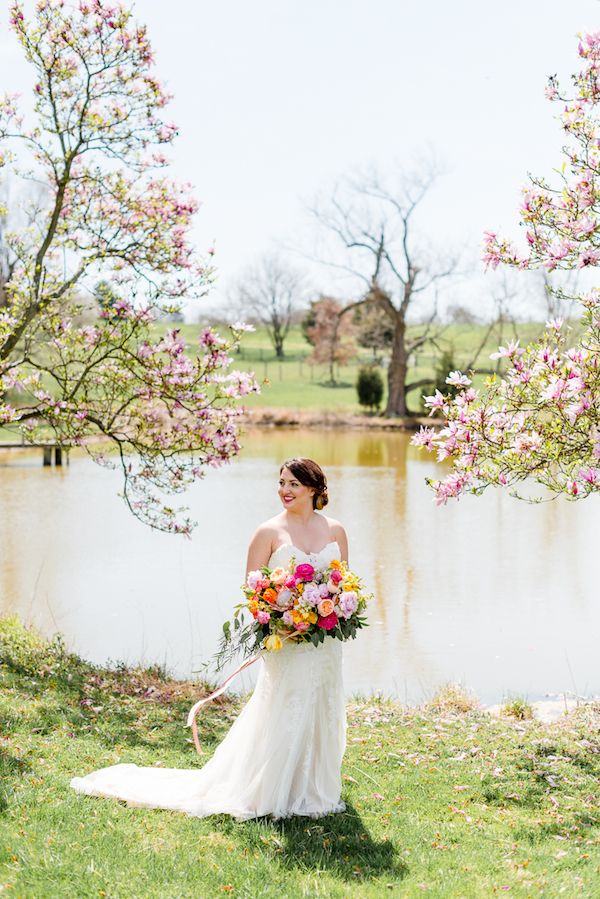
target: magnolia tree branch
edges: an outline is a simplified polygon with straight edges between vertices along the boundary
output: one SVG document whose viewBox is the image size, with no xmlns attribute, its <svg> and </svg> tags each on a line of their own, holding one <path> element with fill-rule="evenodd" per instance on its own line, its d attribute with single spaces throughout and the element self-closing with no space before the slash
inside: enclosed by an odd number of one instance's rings
<svg viewBox="0 0 600 899">
<path fill-rule="evenodd" d="M 19 117 L 14 96 L 0 99 L 0 162 L 13 178 L 23 177 L 44 185 L 44 202 L 38 205 L 33 226 L 1 231 L 2 258 L 10 259 L 9 275 L 3 279 L 0 324 L 0 425 L 17 430 L 32 442 L 53 436 L 62 446 L 84 446 L 103 464 L 119 466 L 124 474 L 124 499 L 137 517 L 154 527 L 171 532 L 190 533 L 191 521 L 168 503 L 168 494 L 179 493 L 212 466 L 223 464 L 240 450 L 237 434 L 238 398 L 258 389 L 252 375 L 228 370 L 244 326 L 233 326 L 227 339 L 206 328 L 190 346 L 179 331 L 156 327 L 155 319 L 205 295 L 212 278 L 211 266 L 197 254 L 188 237 L 197 204 L 186 185 L 177 184 L 163 173 L 169 163 L 164 153 L 177 135 L 177 127 L 162 117 L 169 99 L 153 72 L 153 56 L 146 29 L 134 22 L 130 10 L 95 0 L 83 0 L 69 8 L 59 0 L 39 0 L 33 20 L 28 21 L 20 1 L 11 6 L 11 26 L 35 75 L 34 121 L 27 128 Z M 90 321 L 90 304 L 82 301 L 82 290 L 95 280 L 111 285 L 111 303 L 97 306 Z M 18 170 L 10 143 L 19 143 L 29 156 Z M 101 436 L 116 453 L 92 451 L 90 440 Z"/>
<path fill-rule="evenodd" d="M 572 340 L 573 329 L 560 318 L 550 318 L 540 339 L 522 349 L 516 339 L 492 354 L 492 359 L 507 360 L 509 368 L 505 378 L 491 377 L 478 389 L 467 375 L 452 371 L 445 382 L 455 391 L 454 397 L 437 392 L 425 400 L 430 409 L 445 415 L 444 429 L 423 428 L 412 441 L 452 463 L 452 472 L 444 479 L 430 482 L 440 504 L 465 492 L 480 493 L 489 486 L 511 487 L 516 496 L 525 491 L 528 482 L 543 486 L 549 499 L 561 495 L 577 500 L 600 490 L 600 289 L 593 287 L 576 295 L 582 314 L 577 340 Z M 546 271 L 596 269 L 600 261 L 600 33 L 582 37 L 578 48 L 584 67 L 573 76 L 573 94 L 563 94 L 555 78 L 551 78 L 546 90 L 549 99 L 561 105 L 560 121 L 568 140 L 563 149 L 565 159 L 555 187 L 540 177 L 532 177 L 524 191 L 520 217 L 525 228 L 526 248 L 520 249 L 492 232 L 486 233 L 484 259 L 488 266 L 507 265 L 522 271 L 540 268 Z M 567 298 L 567 294 L 556 288 L 556 297 Z"/>
</svg>

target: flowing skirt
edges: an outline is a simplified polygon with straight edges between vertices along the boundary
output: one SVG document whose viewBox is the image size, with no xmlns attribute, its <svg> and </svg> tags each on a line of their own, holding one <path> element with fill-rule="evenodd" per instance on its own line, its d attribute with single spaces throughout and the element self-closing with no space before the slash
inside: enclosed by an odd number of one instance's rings
<svg viewBox="0 0 600 899">
<path fill-rule="evenodd" d="M 265 653 L 257 663 L 261 668 L 253 694 L 208 762 L 200 769 L 171 769 L 140 767 L 134 764 L 114 765 L 71 780 L 71 787 L 84 794 L 125 800 L 128 805 L 176 810 L 198 817 L 226 813 L 240 820 L 268 815 L 277 818 L 299 815 L 315 817 L 345 810 L 341 795 L 341 764 L 346 742 L 346 720 L 342 676 L 342 642 L 327 636 L 321 645 L 285 643 L 279 652 Z"/>
</svg>

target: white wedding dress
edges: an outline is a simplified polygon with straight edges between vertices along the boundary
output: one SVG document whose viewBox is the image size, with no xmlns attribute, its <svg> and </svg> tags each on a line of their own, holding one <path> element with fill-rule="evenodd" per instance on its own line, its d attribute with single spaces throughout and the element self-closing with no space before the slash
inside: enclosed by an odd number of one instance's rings
<svg viewBox="0 0 600 899">
<path fill-rule="evenodd" d="M 84 794 L 125 800 L 128 805 L 176 810 L 198 817 L 225 813 L 242 820 L 268 815 L 277 818 L 299 815 L 318 817 L 345 809 L 341 797 L 341 764 L 346 742 L 346 722 L 342 675 L 342 641 L 326 636 L 323 644 L 285 642 L 280 652 L 265 652 L 257 664 L 260 670 L 253 694 L 208 762 L 199 769 L 170 769 L 117 764 L 71 780 L 71 787 Z M 338 543 L 330 543 L 317 553 L 308 555 L 290 544 L 281 545 L 271 556 L 268 566 L 286 565 L 293 556 L 299 562 L 310 562 L 315 568 L 324 567 L 340 554 Z"/>
</svg>

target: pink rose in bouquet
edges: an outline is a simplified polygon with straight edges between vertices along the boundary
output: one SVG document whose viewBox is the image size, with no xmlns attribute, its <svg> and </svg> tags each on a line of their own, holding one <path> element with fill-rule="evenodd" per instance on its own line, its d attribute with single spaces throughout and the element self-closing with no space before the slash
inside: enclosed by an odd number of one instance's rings
<svg viewBox="0 0 600 899">
<path fill-rule="evenodd" d="M 343 576 L 339 570 L 335 569 L 331 570 L 330 579 L 335 585 L 339 585 L 339 583 L 343 580 Z"/>
<path fill-rule="evenodd" d="M 294 574 L 297 580 L 308 581 L 312 580 L 315 572 L 314 568 L 311 564 L 307 563 L 302 563 L 296 567 Z"/>
<path fill-rule="evenodd" d="M 338 582 L 337 584 L 330 578 L 326 585 L 330 593 L 338 593 L 342 590 Z"/>
<path fill-rule="evenodd" d="M 261 625 L 268 624 L 270 620 L 270 614 L 265 611 L 259 610 L 256 617 L 258 621 Z"/>
<path fill-rule="evenodd" d="M 327 631 L 331 630 L 337 626 L 338 620 L 337 615 L 333 612 L 325 617 L 319 617 L 317 622 L 318 626 L 322 628 Z"/>
</svg>

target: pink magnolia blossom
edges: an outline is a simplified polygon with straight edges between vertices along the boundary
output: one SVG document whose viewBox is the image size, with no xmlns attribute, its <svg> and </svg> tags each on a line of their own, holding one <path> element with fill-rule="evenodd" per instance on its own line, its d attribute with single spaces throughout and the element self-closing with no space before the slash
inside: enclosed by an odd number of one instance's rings
<svg viewBox="0 0 600 899">
<path fill-rule="evenodd" d="M 471 380 L 467 376 L 463 374 L 459 371 L 452 371 L 445 380 L 446 384 L 457 387 L 465 387 L 471 384 Z"/>
<path fill-rule="evenodd" d="M 523 354 L 524 350 L 519 346 L 520 340 L 508 342 L 507 347 L 500 346 L 498 350 L 490 354 L 490 359 L 495 359 L 506 358 L 511 359 L 519 355 Z"/>
<path fill-rule="evenodd" d="M 436 435 L 436 429 L 429 427 L 421 426 L 416 434 L 411 438 L 411 443 L 416 446 L 425 446 L 430 451 L 432 451 L 434 447 L 434 439 Z"/>
<path fill-rule="evenodd" d="M 424 397 L 424 403 L 430 410 L 430 415 L 434 414 L 436 410 L 445 408 L 446 400 L 443 394 L 437 389 L 433 395 Z"/>
</svg>

